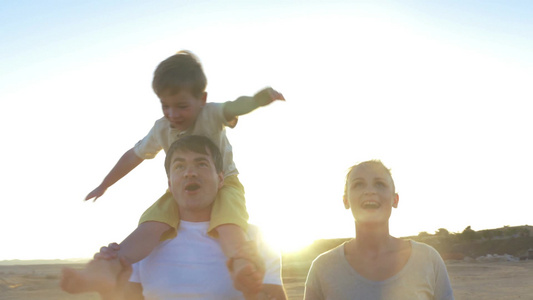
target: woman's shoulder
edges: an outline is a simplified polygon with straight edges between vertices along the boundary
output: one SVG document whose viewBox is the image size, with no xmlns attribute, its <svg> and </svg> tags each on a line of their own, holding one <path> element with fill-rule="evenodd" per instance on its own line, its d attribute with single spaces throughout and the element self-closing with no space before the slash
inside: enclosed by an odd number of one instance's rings
<svg viewBox="0 0 533 300">
<path fill-rule="evenodd" d="M 416 249 L 420 251 L 425 251 L 436 252 L 435 248 L 428 244 L 421 242 L 420 242 L 413 240 L 407 240 L 410 242 L 413 249 Z"/>
<path fill-rule="evenodd" d="M 440 255 L 436 249 L 430 245 L 429 245 L 425 243 L 419 242 L 412 240 L 408 240 L 411 244 L 413 253 L 418 256 L 423 256 L 431 258 L 440 258 Z"/>
<path fill-rule="evenodd" d="M 340 260 L 344 257 L 344 246 L 346 243 L 345 241 L 344 243 L 324 252 L 320 254 L 314 259 L 313 264 L 316 265 L 328 265 L 332 263 L 336 262 Z"/>
</svg>

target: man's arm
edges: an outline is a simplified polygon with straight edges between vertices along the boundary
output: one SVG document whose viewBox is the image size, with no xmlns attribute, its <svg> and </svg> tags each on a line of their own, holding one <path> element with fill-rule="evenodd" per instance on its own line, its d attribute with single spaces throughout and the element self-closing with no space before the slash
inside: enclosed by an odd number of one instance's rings
<svg viewBox="0 0 533 300">
<path fill-rule="evenodd" d="M 105 178 L 101 184 L 87 195 L 85 201 L 93 198 L 96 200 L 105 193 L 108 188 L 122 178 L 140 164 L 144 159 L 137 156 L 134 151 L 134 148 L 132 148 L 123 154 L 117 163 Z"/>
<path fill-rule="evenodd" d="M 271 103 L 276 100 L 285 100 L 282 94 L 273 89 L 269 87 L 262 90 L 253 96 L 254 97 L 244 96 L 240 97 L 234 101 L 226 102 L 224 106 L 224 116 L 227 121 L 231 121 L 237 117 L 248 113 L 252 111 L 261 106 L 265 106 Z"/>
</svg>

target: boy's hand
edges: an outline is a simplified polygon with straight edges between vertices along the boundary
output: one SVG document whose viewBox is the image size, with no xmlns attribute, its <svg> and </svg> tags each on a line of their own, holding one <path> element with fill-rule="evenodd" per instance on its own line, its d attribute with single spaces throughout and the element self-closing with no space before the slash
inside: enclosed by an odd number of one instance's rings
<svg viewBox="0 0 533 300">
<path fill-rule="evenodd" d="M 101 247 L 99 252 L 94 255 L 94 259 L 100 259 L 109 260 L 114 259 L 118 257 L 118 252 L 120 249 L 120 245 L 116 243 L 110 243 L 107 247 L 105 246 Z"/>
<path fill-rule="evenodd" d="M 105 193 L 106 190 L 107 189 L 100 186 L 99 186 L 92 191 L 86 196 L 85 201 L 89 200 L 93 198 L 95 199 L 92 201 L 95 201 Z"/>
<path fill-rule="evenodd" d="M 269 104 L 276 100 L 286 101 L 282 94 L 275 90 L 270 87 L 269 87 L 260 91 L 253 96 L 253 98 L 259 106 L 264 106 Z"/>
</svg>

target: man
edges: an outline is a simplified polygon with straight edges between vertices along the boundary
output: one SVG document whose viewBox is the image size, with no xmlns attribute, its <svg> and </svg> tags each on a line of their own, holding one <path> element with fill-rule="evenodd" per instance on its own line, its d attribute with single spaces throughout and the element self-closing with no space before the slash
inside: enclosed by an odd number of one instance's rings
<svg viewBox="0 0 533 300">
<path fill-rule="evenodd" d="M 236 258 L 244 258 L 253 262 L 264 261 L 265 273 L 263 283 L 254 291 L 240 287 L 241 280 L 236 281 L 235 287 L 226 266 L 226 258 L 218 241 L 207 235 L 212 206 L 218 191 L 224 183 L 222 168 L 222 160 L 219 150 L 208 138 L 201 136 L 190 136 L 179 139 L 171 145 L 164 164 L 168 174 L 169 188 L 178 206 L 181 221 L 177 236 L 173 239 L 164 241 L 145 259 L 133 265 L 133 270 L 122 260 L 124 269 L 119 276 L 117 287 L 114 291 L 102 295 L 103 299 L 217 299 L 287 299 L 281 280 L 279 255 L 262 242 L 256 227 L 250 226 L 248 234 L 252 242 L 248 247 L 258 247 L 262 257 L 261 259 L 249 254 L 257 252 L 244 248 Z M 256 281 L 262 271 L 262 265 L 257 268 L 247 270 L 250 278 L 245 280 Z M 111 249 L 105 247 L 100 256 L 109 256 Z M 232 260 L 227 265 L 231 270 Z"/>
</svg>

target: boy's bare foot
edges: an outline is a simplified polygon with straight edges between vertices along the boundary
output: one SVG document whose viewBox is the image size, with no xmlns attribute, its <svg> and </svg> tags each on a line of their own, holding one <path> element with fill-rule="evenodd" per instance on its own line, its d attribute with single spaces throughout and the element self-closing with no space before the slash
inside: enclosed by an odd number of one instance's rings
<svg viewBox="0 0 533 300">
<path fill-rule="evenodd" d="M 78 270 L 70 268 L 63 268 L 60 284 L 61 289 L 69 293 L 74 294 L 88 292 L 95 292 L 104 293 L 112 290 L 116 287 L 117 276 L 120 269 L 116 269 L 116 265 L 120 266 L 120 262 L 117 259 L 109 261 L 96 259 L 89 262 L 84 270 Z"/>
</svg>

